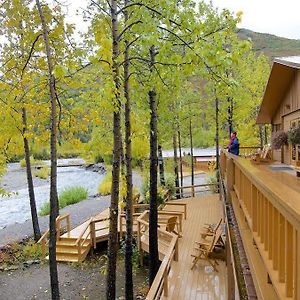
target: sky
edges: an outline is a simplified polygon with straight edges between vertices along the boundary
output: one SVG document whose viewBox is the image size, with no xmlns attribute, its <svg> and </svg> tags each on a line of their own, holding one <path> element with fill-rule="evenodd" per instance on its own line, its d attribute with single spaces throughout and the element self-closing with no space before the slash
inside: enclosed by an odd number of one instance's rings
<svg viewBox="0 0 300 300">
<path fill-rule="evenodd" d="M 278 36 L 295 39 L 300 39 L 300 21 L 299 17 L 300 5 L 300 0 L 249 0 L 212 0 L 214 6 L 221 8 L 227 8 L 230 10 L 235 12 L 239 11 L 243 11 L 242 23 L 238 27 L 250 29 L 258 32 L 274 34 Z M 209 0 L 205 1 L 209 3 Z"/>
<path fill-rule="evenodd" d="M 214 7 L 227 8 L 231 11 L 235 12 L 239 11 L 243 11 L 242 23 L 238 27 L 246 28 L 254 31 L 273 34 L 283 37 L 295 39 L 300 39 L 300 20 L 299 16 L 300 6 L 300 0 L 245 0 L 212 0 Z M 72 22 L 81 20 L 78 18 L 74 17 L 76 8 L 81 7 L 85 7 L 89 0 L 67 0 L 72 4 L 70 10 L 70 14 L 72 14 Z M 206 2 L 210 2 L 210 0 L 203 0 Z M 160 0 L 152 0 L 156 2 Z"/>
</svg>

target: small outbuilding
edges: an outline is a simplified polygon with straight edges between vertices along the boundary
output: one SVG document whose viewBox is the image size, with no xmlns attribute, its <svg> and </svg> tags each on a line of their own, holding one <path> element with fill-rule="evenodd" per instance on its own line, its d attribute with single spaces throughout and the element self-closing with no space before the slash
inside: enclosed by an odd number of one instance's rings
<svg viewBox="0 0 300 300">
<path fill-rule="evenodd" d="M 282 130 L 286 132 L 293 127 L 300 126 L 300 56 L 293 56 L 289 57 L 275 58 L 273 64 L 270 76 L 266 87 L 263 99 L 257 119 L 258 124 L 272 124 L 272 133 Z M 300 165 L 300 144 L 290 145 L 284 146 L 279 150 L 273 150 L 273 159 L 286 164 L 295 165 Z"/>
</svg>

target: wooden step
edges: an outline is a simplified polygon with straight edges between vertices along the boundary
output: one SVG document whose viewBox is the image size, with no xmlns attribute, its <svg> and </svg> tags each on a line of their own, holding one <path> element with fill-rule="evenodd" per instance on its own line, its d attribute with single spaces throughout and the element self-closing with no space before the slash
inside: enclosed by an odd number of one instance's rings
<svg viewBox="0 0 300 300">
<path fill-rule="evenodd" d="M 77 247 L 76 242 L 76 240 L 71 240 L 63 239 L 65 240 L 61 240 L 57 241 L 57 246 L 72 247 Z M 82 244 L 81 242 L 81 246 L 86 246 L 90 245 L 90 240 L 88 239 Z"/>
</svg>

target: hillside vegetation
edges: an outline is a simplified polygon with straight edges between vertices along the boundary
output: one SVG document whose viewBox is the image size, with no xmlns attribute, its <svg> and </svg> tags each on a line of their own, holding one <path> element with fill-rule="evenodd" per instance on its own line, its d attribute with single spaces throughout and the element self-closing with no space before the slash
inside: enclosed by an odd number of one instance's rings
<svg viewBox="0 0 300 300">
<path fill-rule="evenodd" d="M 238 35 L 241 39 L 245 40 L 250 39 L 253 43 L 254 50 L 259 53 L 263 53 L 268 56 L 272 61 L 274 57 L 290 56 L 295 55 L 300 55 L 300 40 L 297 40 L 280 37 L 271 34 L 255 32 L 247 29 L 238 29 Z"/>
</svg>

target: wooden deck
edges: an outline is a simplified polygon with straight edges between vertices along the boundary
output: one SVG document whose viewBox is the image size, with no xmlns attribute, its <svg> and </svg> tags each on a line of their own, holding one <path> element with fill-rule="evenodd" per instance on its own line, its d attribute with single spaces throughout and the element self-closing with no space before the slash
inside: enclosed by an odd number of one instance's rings
<svg viewBox="0 0 300 300">
<path fill-rule="evenodd" d="M 169 292 L 168 297 L 161 296 L 161 299 L 204 300 L 223 299 L 227 299 L 226 267 L 225 262 L 218 260 L 218 272 L 215 272 L 211 266 L 202 260 L 199 261 L 193 270 L 191 270 L 192 260 L 191 254 L 193 253 L 194 242 L 200 239 L 200 231 L 205 223 L 217 223 L 223 215 L 222 204 L 219 200 L 219 195 L 207 195 L 186 199 L 187 204 L 187 218 L 183 223 L 183 232 L 182 236 L 179 240 L 178 261 L 173 261 L 169 275 Z"/>
</svg>

